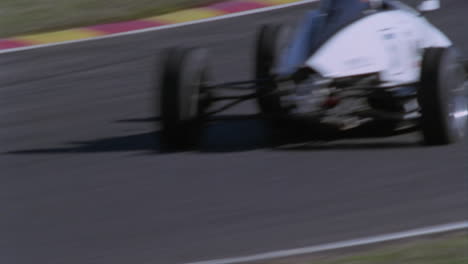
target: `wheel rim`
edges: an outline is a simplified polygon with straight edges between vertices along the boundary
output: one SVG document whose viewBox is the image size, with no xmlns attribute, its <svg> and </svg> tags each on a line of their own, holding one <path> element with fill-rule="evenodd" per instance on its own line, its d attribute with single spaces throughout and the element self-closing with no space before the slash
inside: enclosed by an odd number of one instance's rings
<svg viewBox="0 0 468 264">
<path fill-rule="evenodd" d="M 189 71 L 193 71 L 190 76 L 191 78 L 186 82 L 191 86 L 190 89 L 191 93 L 189 95 L 188 104 L 187 114 L 188 116 L 183 119 L 190 120 L 194 118 L 198 118 L 202 114 L 203 110 L 200 105 L 200 101 L 203 96 L 204 91 L 203 86 L 207 80 L 207 65 L 204 59 L 207 54 L 203 51 L 197 51 L 189 55 L 195 60 L 193 61 L 201 61 L 203 62 L 195 65 L 190 65 Z"/>
<path fill-rule="evenodd" d="M 468 101 L 466 95 L 463 93 L 456 93 L 453 97 L 451 110 L 450 115 L 452 122 L 452 126 L 454 130 L 459 137 L 464 137 L 466 133 L 467 126 L 468 120 Z M 465 84 L 464 83 L 461 90 L 464 91 Z"/>
<path fill-rule="evenodd" d="M 452 135 L 459 139 L 464 138 L 466 134 L 467 130 L 468 118 L 468 100 L 466 90 L 468 83 L 466 79 L 466 75 L 463 67 L 458 61 L 454 61 L 454 62 L 450 64 L 449 71 L 449 75 L 453 78 L 448 78 L 450 86 L 454 87 L 449 93 L 450 98 L 448 106 L 449 122 L 449 127 L 452 132 Z"/>
<path fill-rule="evenodd" d="M 189 111 L 189 116 L 192 117 L 197 116 L 199 113 L 199 106 L 200 92 L 201 78 L 196 78 L 198 79 L 193 80 L 192 85 L 191 83 L 193 92 L 190 96 Z"/>
</svg>

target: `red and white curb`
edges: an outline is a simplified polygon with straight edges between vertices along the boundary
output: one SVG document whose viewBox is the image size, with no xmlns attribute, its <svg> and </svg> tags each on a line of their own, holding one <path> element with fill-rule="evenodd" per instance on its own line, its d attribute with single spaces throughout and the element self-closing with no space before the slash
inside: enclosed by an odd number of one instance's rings
<svg viewBox="0 0 468 264">
<path fill-rule="evenodd" d="M 114 37 L 167 29 L 219 20 L 242 16 L 310 3 L 317 2 L 319 0 L 231 0 L 202 7 L 183 10 L 163 15 L 130 21 L 119 22 L 51 32 L 20 36 L 4 39 L 0 39 L 0 54 L 59 45 Z"/>
</svg>

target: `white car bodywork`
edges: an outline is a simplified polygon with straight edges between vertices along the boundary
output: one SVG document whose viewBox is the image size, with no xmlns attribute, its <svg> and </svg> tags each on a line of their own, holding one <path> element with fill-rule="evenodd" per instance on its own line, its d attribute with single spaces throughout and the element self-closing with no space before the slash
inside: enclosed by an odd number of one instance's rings
<svg viewBox="0 0 468 264">
<path fill-rule="evenodd" d="M 432 25 L 422 16 L 417 13 L 404 10 L 391 10 L 372 14 L 349 25 L 338 32 L 317 50 L 312 57 L 306 61 L 306 65 L 318 72 L 325 78 L 338 78 L 375 73 L 379 73 L 383 86 L 393 86 L 419 82 L 420 77 L 422 56 L 425 48 L 432 47 L 448 47 L 453 44 L 443 33 Z"/>
</svg>

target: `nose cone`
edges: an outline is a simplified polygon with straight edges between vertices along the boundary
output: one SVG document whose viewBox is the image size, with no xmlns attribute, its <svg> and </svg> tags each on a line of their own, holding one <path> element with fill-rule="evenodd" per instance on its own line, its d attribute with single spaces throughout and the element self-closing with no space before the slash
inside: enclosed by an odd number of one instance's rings
<svg viewBox="0 0 468 264">
<path fill-rule="evenodd" d="M 308 60 L 306 64 L 313 69 L 319 72 L 322 76 L 330 78 L 338 78 L 356 75 L 360 75 L 382 71 L 385 67 L 387 58 L 385 56 L 386 52 L 382 49 L 382 43 L 372 19 L 364 19 L 343 29 L 328 41 Z"/>
</svg>

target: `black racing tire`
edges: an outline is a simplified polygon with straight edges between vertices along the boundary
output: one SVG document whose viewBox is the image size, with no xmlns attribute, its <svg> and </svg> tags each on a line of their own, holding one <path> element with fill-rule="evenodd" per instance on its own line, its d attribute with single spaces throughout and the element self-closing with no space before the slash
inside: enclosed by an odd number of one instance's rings
<svg viewBox="0 0 468 264">
<path fill-rule="evenodd" d="M 468 107 L 464 81 L 465 83 L 465 73 L 462 64 L 453 48 L 427 48 L 423 57 L 421 79 L 418 95 L 418 99 L 421 110 L 421 127 L 424 138 L 425 145 L 445 145 L 457 142 L 464 138 L 467 130 L 467 117 L 466 115 Z"/>
<path fill-rule="evenodd" d="M 278 93 L 274 93 L 277 89 L 277 84 L 274 79 L 274 75 L 273 71 L 279 59 L 282 52 L 288 43 L 290 30 L 288 27 L 282 25 L 270 24 L 262 26 L 259 32 L 256 45 L 256 57 L 255 76 L 257 80 L 263 80 L 256 83 L 259 96 L 257 100 L 259 108 L 262 114 L 270 115 L 274 116 L 284 114 L 288 111 L 281 104 L 281 95 Z"/>
<path fill-rule="evenodd" d="M 180 150 L 194 148 L 198 142 L 203 123 L 202 116 L 204 109 L 202 101 L 203 88 L 202 84 L 206 82 L 208 77 L 208 63 L 207 52 L 201 49 L 183 48 L 175 48 L 169 50 L 164 66 L 161 89 L 160 102 L 160 107 L 162 127 L 161 135 L 161 143 L 164 150 Z"/>
</svg>

